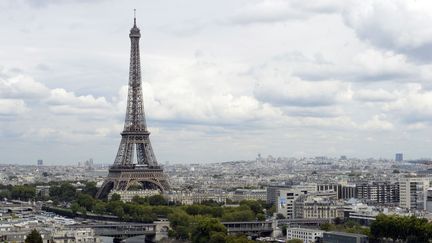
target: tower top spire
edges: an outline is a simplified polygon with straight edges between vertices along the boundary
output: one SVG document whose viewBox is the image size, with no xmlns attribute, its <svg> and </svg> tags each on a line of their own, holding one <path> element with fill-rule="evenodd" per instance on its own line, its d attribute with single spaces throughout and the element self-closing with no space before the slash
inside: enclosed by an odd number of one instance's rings
<svg viewBox="0 0 432 243">
<path fill-rule="evenodd" d="M 134 9 L 134 26 L 136 26 L 136 9 Z"/>
<path fill-rule="evenodd" d="M 134 9 L 134 24 L 131 30 L 130 31 L 130 35 L 128 35 L 132 38 L 140 38 L 141 34 L 140 36 L 140 31 L 136 24 L 136 9 Z"/>
</svg>

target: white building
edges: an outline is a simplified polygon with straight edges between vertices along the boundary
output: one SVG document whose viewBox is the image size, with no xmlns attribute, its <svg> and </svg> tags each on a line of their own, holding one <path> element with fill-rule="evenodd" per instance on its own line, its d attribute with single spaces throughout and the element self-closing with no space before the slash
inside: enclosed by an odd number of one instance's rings
<svg viewBox="0 0 432 243">
<path fill-rule="evenodd" d="M 317 238 L 322 237 L 324 231 L 315 229 L 301 228 L 287 228 L 287 240 L 298 239 L 302 240 L 305 243 L 312 243 L 316 242 Z"/>
<path fill-rule="evenodd" d="M 165 193 L 165 197 L 171 202 L 176 202 L 185 205 L 191 205 L 195 203 L 201 203 L 205 201 L 213 201 L 219 203 L 225 204 L 228 198 L 231 198 L 231 195 L 222 190 L 221 190 L 216 189 L 216 190 L 194 191 L 169 191 Z"/>
<path fill-rule="evenodd" d="M 110 200 L 113 194 L 118 194 L 123 202 L 131 202 L 134 197 L 136 196 L 146 198 L 144 197 L 148 197 L 160 194 L 160 191 L 156 190 L 144 190 L 130 191 L 112 190 L 108 195 L 108 199 Z"/>
<path fill-rule="evenodd" d="M 52 233 L 52 238 L 51 242 L 56 243 L 98 243 L 102 242 L 100 237 L 95 236 L 94 230 L 90 228 L 81 228 L 79 229 L 59 229 Z"/>
<path fill-rule="evenodd" d="M 399 186 L 400 200 L 399 205 L 400 207 L 412 210 L 426 210 L 427 196 L 427 191 L 430 186 L 430 182 L 431 178 L 427 177 L 403 177 L 399 179 Z"/>
<path fill-rule="evenodd" d="M 238 189 L 233 193 L 232 198 L 232 200 L 238 202 L 242 201 L 243 200 L 258 200 L 267 201 L 267 190 L 265 189 Z"/>
<path fill-rule="evenodd" d="M 323 218 L 332 219 L 338 217 L 343 217 L 343 206 L 344 205 L 333 199 L 337 196 L 336 195 L 332 196 L 328 196 L 327 194 L 321 195 L 317 193 L 311 193 L 310 195 L 306 195 L 300 196 L 298 198 L 294 203 L 294 214 L 295 218 Z"/>
<path fill-rule="evenodd" d="M 297 198 L 302 195 L 305 195 L 312 192 L 316 192 L 317 190 L 317 184 L 313 183 L 309 183 L 311 184 L 304 184 L 293 186 L 292 188 L 279 190 L 279 194 L 277 202 L 277 213 L 279 213 L 283 215 L 287 218 L 294 218 L 295 213 L 294 210 L 294 203 Z"/>
</svg>

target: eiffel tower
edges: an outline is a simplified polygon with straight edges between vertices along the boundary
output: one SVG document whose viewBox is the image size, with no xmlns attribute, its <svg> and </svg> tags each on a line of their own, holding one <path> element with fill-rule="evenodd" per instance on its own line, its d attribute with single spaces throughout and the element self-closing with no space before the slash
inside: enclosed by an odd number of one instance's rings
<svg viewBox="0 0 432 243">
<path fill-rule="evenodd" d="M 136 24 L 136 18 L 134 15 L 134 25 L 130 31 L 131 47 L 128 92 L 127 107 L 123 132 L 121 134 L 121 140 L 117 154 L 114 163 L 109 169 L 109 173 L 107 177 L 96 195 L 97 198 L 105 198 L 111 190 L 127 191 L 133 185 L 138 185 L 144 189 L 156 189 L 162 192 L 170 188 L 167 178 L 162 169 L 158 164 L 151 145 L 149 137 L 150 133 L 147 129 L 143 103 L 143 99 L 141 81 L 140 58 L 139 47 L 140 31 Z M 136 163 L 134 160 L 136 154 Z"/>
</svg>

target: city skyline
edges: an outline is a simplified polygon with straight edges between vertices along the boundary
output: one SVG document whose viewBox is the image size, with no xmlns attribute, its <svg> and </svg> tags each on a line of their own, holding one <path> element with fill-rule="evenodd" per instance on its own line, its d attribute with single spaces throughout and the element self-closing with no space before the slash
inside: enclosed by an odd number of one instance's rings
<svg viewBox="0 0 432 243">
<path fill-rule="evenodd" d="M 46 164 L 81 161 L 91 157 L 98 163 L 111 164 L 116 153 L 126 105 L 129 44 L 127 36 L 135 7 L 142 34 L 141 57 L 144 105 L 155 151 L 160 162 L 214 162 L 255 158 L 257 153 L 294 157 L 322 155 L 326 156 L 373 157 L 394 158 L 395 153 L 403 152 L 406 159 L 430 157 L 432 107 L 431 70 L 432 34 L 428 32 L 427 24 L 432 18 L 432 4 L 425 1 L 325 1 L 310 3 L 302 1 L 190 1 L 174 4 L 168 1 L 153 2 L 75 1 L 46 1 L 5 1 L 0 4 L 0 35 L 9 37 L 0 39 L 0 163 L 35 163 L 40 157 Z"/>
</svg>

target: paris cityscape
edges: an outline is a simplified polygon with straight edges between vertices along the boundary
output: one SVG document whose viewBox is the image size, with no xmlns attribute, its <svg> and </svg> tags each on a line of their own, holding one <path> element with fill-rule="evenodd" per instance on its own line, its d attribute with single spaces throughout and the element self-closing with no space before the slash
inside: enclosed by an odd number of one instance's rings
<svg viewBox="0 0 432 243">
<path fill-rule="evenodd" d="M 425 0 L 306 1 L 288 0 L 154 1 L 0 0 L 0 182 L 0 242 L 33 243 L 123 242 L 208 243 L 248 243 L 259 242 L 316 243 L 432 242 L 432 122 L 432 32 L 428 24 L 432 19 L 432 4 Z"/>
</svg>

